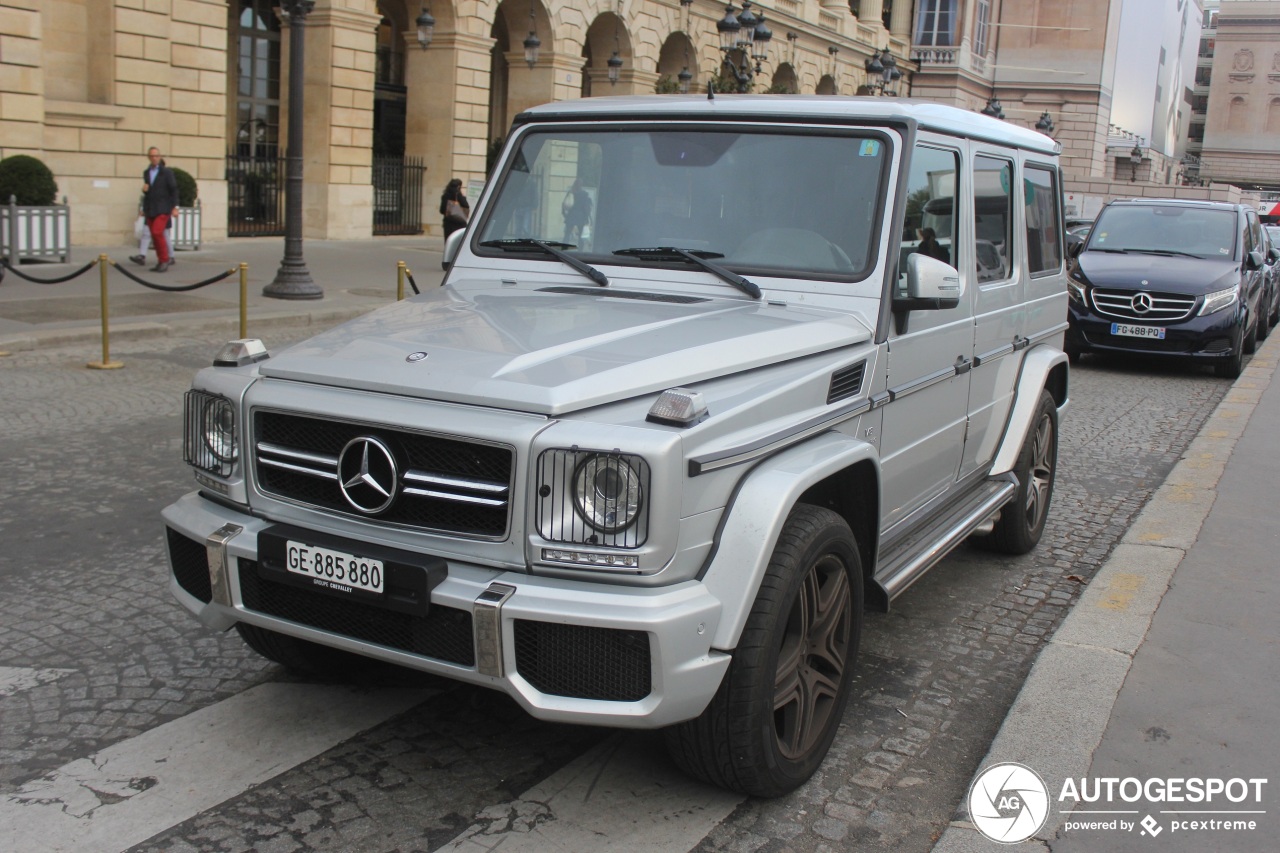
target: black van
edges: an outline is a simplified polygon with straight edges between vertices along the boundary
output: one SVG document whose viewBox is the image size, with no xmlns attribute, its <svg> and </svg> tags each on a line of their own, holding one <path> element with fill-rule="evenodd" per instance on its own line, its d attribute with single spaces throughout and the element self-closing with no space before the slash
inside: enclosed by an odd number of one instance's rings
<svg viewBox="0 0 1280 853">
<path fill-rule="evenodd" d="M 1270 328 L 1267 307 L 1264 303 L 1266 246 L 1257 212 L 1246 205 L 1215 202 L 1151 199 L 1114 200 L 1102 209 L 1085 243 L 1068 248 L 1074 257 L 1068 277 L 1069 324 L 1064 347 L 1073 362 L 1086 352 L 1116 352 L 1194 359 L 1212 363 L 1218 376 L 1233 378 L 1240 374 L 1243 353 L 1251 353 Z"/>
</svg>

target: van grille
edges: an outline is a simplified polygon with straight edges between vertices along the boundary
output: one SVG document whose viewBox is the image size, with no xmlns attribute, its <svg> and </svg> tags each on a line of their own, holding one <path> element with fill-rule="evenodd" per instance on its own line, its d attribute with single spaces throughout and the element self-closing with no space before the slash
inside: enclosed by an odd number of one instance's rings
<svg viewBox="0 0 1280 853">
<path fill-rule="evenodd" d="M 266 411 L 255 411 L 253 454 L 258 485 L 264 493 L 324 509 L 413 528 L 489 538 L 502 538 L 506 533 L 509 521 L 514 452 L 510 448 L 378 426 Z M 344 496 L 338 477 L 339 456 L 350 441 L 360 437 L 375 437 L 393 453 L 400 477 L 390 505 L 376 512 L 359 512 Z"/>
<path fill-rule="evenodd" d="M 1165 323 L 1181 321 L 1191 315 L 1197 303 L 1197 297 L 1184 295 L 1132 290 L 1108 290 L 1094 288 L 1091 293 L 1097 312 L 1103 315 L 1125 320 L 1134 320 L 1152 323 Z"/>
</svg>

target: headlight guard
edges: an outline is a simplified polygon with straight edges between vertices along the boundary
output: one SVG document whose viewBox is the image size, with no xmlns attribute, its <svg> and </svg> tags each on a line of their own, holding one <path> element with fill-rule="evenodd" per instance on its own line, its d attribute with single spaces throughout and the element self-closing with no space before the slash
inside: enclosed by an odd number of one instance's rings
<svg viewBox="0 0 1280 853">
<path fill-rule="evenodd" d="M 540 455 L 537 468 L 536 525 L 540 536 L 547 541 L 619 548 L 638 548 L 644 544 L 648 535 L 650 472 L 649 464 L 641 456 L 613 451 L 596 451 L 573 448 L 547 450 Z"/>
<path fill-rule="evenodd" d="M 225 397 L 191 389 L 185 396 L 184 415 L 184 460 L 190 465 L 202 471 L 221 477 L 227 477 L 232 474 L 239 456 L 239 439 L 235 406 Z"/>
</svg>

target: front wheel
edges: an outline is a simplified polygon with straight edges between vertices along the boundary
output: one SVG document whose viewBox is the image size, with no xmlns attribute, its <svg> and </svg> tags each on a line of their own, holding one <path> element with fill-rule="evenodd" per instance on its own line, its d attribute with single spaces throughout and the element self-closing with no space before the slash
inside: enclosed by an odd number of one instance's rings
<svg viewBox="0 0 1280 853">
<path fill-rule="evenodd" d="M 780 536 L 728 670 L 715 696 L 699 718 L 668 728 L 665 738 L 673 760 L 687 773 L 706 782 L 746 794 L 765 797 L 779 796 L 801 785 L 816 771 L 830 748 L 847 703 L 863 617 L 863 576 L 857 544 L 845 520 L 828 509 L 800 503 L 793 509 Z"/>
<path fill-rule="evenodd" d="M 982 546 L 1008 554 L 1026 554 L 1037 545 L 1042 535 L 1051 501 L 1055 479 L 1058 435 L 1057 406 L 1048 390 L 1042 390 L 1030 432 L 1026 437 L 1014 470 L 1019 482 L 1015 496 L 1001 511 L 1000 517 L 991 533 L 976 540 Z"/>
</svg>

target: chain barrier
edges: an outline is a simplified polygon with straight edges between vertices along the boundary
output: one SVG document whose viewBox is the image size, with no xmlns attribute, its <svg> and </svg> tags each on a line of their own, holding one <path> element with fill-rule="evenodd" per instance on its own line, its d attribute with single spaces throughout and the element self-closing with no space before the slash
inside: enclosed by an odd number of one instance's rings
<svg viewBox="0 0 1280 853">
<path fill-rule="evenodd" d="M 239 272 L 240 308 L 239 331 L 241 339 L 247 336 L 247 263 L 243 262 L 205 280 L 192 284 L 170 286 L 147 281 L 134 274 L 104 253 L 73 272 L 59 277 L 44 279 L 24 273 L 11 264 L 9 258 L 0 256 L 0 284 L 4 281 L 6 274 L 10 272 L 27 281 L 39 284 L 55 284 L 64 283 L 83 275 L 95 266 L 100 266 L 100 289 L 103 355 L 101 362 L 91 362 L 86 366 L 96 369 L 115 369 L 123 367 L 123 363 L 110 360 L 109 343 L 109 321 L 107 275 L 108 266 L 112 266 L 123 275 L 140 285 L 161 292 L 189 292 L 220 282 Z M 415 295 L 421 293 L 411 271 L 402 260 L 397 265 L 397 301 L 404 299 L 404 284 L 407 279 Z M 9 352 L 0 351 L 0 357 L 9 355 Z"/>
<path fill-rule="evenodd" d="M 17 268 L 11 265 L 8 258 L 0 258 L 0 281 L 3 281 L 5 271 L 10 272 L 27 281 L 39 284 L 57 284 L 69 281 L 85 273 L 98 263 L 97 259 L 93 260 L 74 272 L 67 275 L 49 279 L 38 278 L 24 273 Z"/>
<path fill-rule="evenodd" d="M 238 267 L 232 267 L 221 273 L 197 283 L 186 285 L 170 286 L 149 282 L 137 276 L 124 267 L 120 265 L 114 260 L 104 255 L 105 262 L 116 268 L 116 270 L 140 285 L 162 292 L 185 292 L 195 290 L 224 280 L 238 272 Z"/>
</svg>

